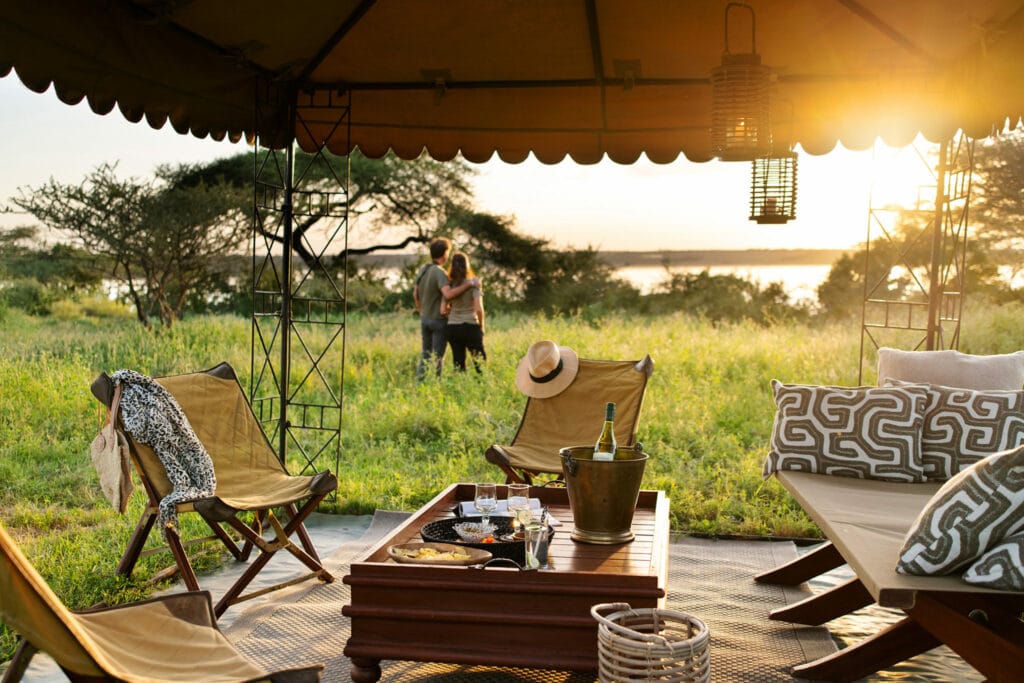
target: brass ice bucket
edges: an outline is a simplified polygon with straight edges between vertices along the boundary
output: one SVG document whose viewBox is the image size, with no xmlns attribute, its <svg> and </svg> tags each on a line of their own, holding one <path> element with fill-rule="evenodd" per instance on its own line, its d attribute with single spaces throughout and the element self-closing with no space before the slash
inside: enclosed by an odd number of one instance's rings
<svg viewBox="0 0 1024 683">
<path fill-rule="evenodd" d="M 560 451 L 570 507 L 573 514 L 575 527 L 570 535 L 573 540 L 594 544 L 619 544 L 632 541 L 634 537 L 631 526 L 648 455 L 642 452 L 642 445 L 637 444 L 633 447 L 619 448 L 614 461 L 593 461 L 593 446 L 563 447 Z"/>
</svg>

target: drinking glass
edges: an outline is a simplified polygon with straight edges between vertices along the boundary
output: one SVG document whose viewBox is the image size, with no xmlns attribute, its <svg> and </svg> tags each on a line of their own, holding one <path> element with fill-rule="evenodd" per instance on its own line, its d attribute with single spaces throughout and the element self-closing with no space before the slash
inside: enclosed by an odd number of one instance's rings
<svg viewBox="0 0 1024 683">
<path fill-rule="evenodd" d="M 481 513 L 482 519 L 482 524 L 486 526 L 489 522 L 491 512 L 497 507 L 496 490 L 496 485 L 492 483 L 479 483 L 475 485 L 474 507 Z"/>
<path fill-rule="evenodd" d="M 522 511 L 529 509 L 529 484 L 508 484 L 507 502 L 508 510 L 512 518 L 513 531 L 517 530 L 520 525 L 520 515 Z"/>
<path fill-rule="evenodd" d="M 528 508 L 525 514 L 520 517 L 526 529 L 541 527 L 546 529 L 548 526 L 548 512 L 546 507 L 539 508 Z"/>
<path fill-rule="evenodd" d="M 550 569 L 548 562 L 548 539 L 547 510 L 543 509 L 529 511 L 529 520 L 524 527 L 525 541 L 525 557 L 527 567 L 531 569 Z"/>
<path fill-rule="evenodd" d="M 546 554 L 546 530 L 540 527 L 528 527 L 525 531 L 525 553 L 526 567 L 530 569 L 541 569 L 546 562 L 546 557 L 542 558 L 542 554 Z"/>
</svg>

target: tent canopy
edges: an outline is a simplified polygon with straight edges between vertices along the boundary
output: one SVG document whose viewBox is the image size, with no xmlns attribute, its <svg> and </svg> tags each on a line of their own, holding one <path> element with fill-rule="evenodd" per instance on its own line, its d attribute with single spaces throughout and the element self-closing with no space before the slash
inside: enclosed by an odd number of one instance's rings
<svg viewBox="0 0 1024 683">
<path fill-rule="evenodd" d="M 97 114 L 117 108 L 128 119 L 218 139 L 260 135 L 261 142 L 280 145 L 294 138 L 308 151 L 322 142 L 339 155 L 356 146 L 367 156 L 380 157 L 390 149 L 405 159 L 426 151 L 445 161 L 460 153 L 469 161 L 523 161 L 531 151 L 540 161 L 594 163 L 606 156 L 619 163 L 633 163 L 642 153 L 662 164 L 682 154 L 695 162 L 711 158 L 711 72 L 725 53 L 726 1 L 619 0 L 190 0 L 6 0 L 0 8 L 0 76 L 13 70 L 28 87 L 41 93 L 52 84 L 59 99 L 71 104 L 86 99 Z M 840 142 L 850 149 L 865 149 L 878 137 L 895 147 L 909 143 L 918 132 L 936 142 L 960 130 L 979 138 L 1018 120 L 1024 109 L 1024 0 L 750 0 L 757 22 L 746 12 L 729 12 L 729 53 L 757 52 L 772 72 L 772 125 L 777 149 L 799 144 L 810 154 L 824 154 Z M 337 134 L 340 106 L 350 103 L 350 113 Z M 296 127 L 287 113 L 293 104 L 301 116 Z"/>
</svg>

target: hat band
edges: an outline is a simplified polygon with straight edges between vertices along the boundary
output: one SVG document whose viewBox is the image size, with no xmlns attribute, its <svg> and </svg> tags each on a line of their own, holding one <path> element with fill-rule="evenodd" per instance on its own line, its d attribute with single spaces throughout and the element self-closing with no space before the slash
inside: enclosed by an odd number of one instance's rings
<svg viewBox="0 0 1024 683">
<path fill-rule="evenodd" d="M 550 372 L 539 378 L 531 374 L 530 377 L 533 382 L 543 384 L 551 381 L 559 375 L 563 368 L 563 361 L 560 359 L 557 366 Z"/>
</svg>

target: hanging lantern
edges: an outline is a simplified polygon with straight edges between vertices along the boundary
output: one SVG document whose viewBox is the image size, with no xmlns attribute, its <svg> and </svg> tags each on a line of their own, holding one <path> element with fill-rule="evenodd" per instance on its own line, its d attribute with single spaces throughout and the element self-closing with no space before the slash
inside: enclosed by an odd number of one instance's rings
<svg viewBox="0 0 1024 683">
<path fill-rule="evenodd" d="M 723 161 L 749 161 L 770 153 L 771 147 L 769 96 L 770 69 L 761 64 L 761 58 L 756 52 L 755 18 L 753 9 L 745 3 L 729 2 L 725 11 L 725 42 L 721 65 L 711 70 L 712 100 L 711 127 L 712 152 Z M 749 9 L 751 17 L 751 53 L 730 54 L 728 32 L 729 12 L 733 7 Z"/>
<path fill-rule="evenodd" d="M 797 154 L 793 152 L 754 159 L 752 163 L 752 175 L 750 199 L 750 219 L 760 224 L 782 224 L 795 219 L 797 162 Z"/>
</svg>

